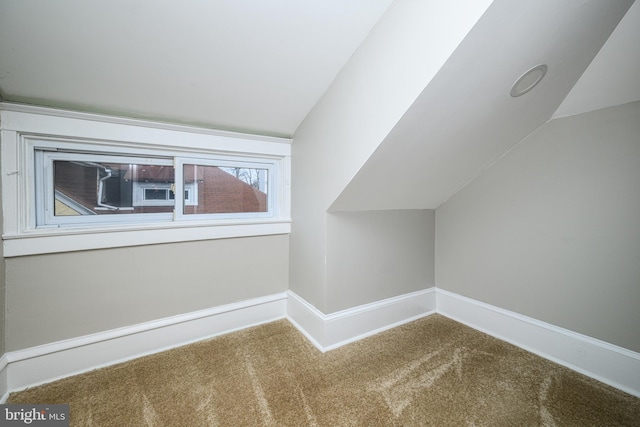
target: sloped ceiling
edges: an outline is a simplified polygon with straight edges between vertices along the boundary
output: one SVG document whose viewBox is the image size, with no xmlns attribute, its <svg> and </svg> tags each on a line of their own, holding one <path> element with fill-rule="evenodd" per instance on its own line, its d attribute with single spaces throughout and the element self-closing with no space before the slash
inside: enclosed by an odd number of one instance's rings
<svg viewBox="0 0 640 427">
<path fill-rule="evenodd" d="M 487 167 L 532 132 L 549 120 L 570 92 L 626 13 L 633 1 L 525 0 L 495 0 L 390 133 L 372 154 L 331 206 L 329 211 L 405 209 L 435 209 L 477 176 Z M 565 107 L 565 115 L 586 111 L 586 103 L 570 101 L 581 99 L 592 101 L 587 108 L 601 108 L 631 98 L 640 99 L 636 74 L 607 72 L 608 66 L 615 70 L 616 65 L 608 64 L 584 75 L 587 79 L 602 78 L 588 85 L 577 85 Z M 540 64 L 546 64 L 549 70 L 539 85 L 519 98 L 510 96 L 511 86 L 525 71 Z M 609 47 L 603 53 L 614 52 L 609 58 L 614 60 L 623 55 L 638 56 L 637 42 L 624 47 L 627 41 L 614 37 L 612 41 L 618 45 Z M 624 79 L 630 86 L 624 98 L 602 89 L 621 83 L 608 81 L 615 76 Z M 595 94 L 583 98 L 584 91 Z M 620 46 L 625 52 L 616 52 Z"/>
<path fill-rule="evenodd" d="M 295 131 L 393 0 L 326 0 L 310 2 L 295 0 L 182 0 L 133 0 L 129 1 L 85 0 L 0 0 L 0 98 L 7 101 L 197 125 L 219 129 L 278 136 L 294 136 Z M 496 0 L 401 120 L 331 207 L 336 210 L 435 208 L 499 156 L 551 117 L 569 115 L 640 99 L 640 53 L 640 3 L 633 6 L 616 29 L 632 0 Z M 542 83 L 528 94 L 516 99 L 508 97 L 509 87 L 524 70 L 539 63 L 548 63 L 549 71 Z"/>
<path fill-rule="evenodd" d="M 115 0 L 0 0 L 0 95 L 4 100 L 124 116 L 193 124 L 220 129 L 279 136 L 292 136 L 298 126 L 388 7 L 392 0 L 332 0 L 310 1 L 288 0 Z"/>
<path fill-rule="evenodd" d="M 640 2 L 635 1 L 600 51 L 555 113 L 554 117 L 568 116 L 640 100 L 640 45 Z"/>
</svg>

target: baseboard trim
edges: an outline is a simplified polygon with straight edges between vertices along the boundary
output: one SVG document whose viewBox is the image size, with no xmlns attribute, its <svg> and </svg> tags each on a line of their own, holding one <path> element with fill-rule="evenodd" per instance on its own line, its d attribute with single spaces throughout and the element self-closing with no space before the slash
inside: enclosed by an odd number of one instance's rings
<svg viewBox="0 0 640 427">
<path fill-rule="evenodd" d="M 280 293 L 184 314 L 183 314 L 112 330 L 6 353 L 0 359 L 0 395 L 5 403 L 9 393 L 40 384 L 166 350 L 260 324 L 286 318 L 287 293 Z"/>
<path fill-rule="evenodd" d="M 319 350 L 325 352 L 411 321 L 427 316 L 436 312 L 435 287 L 424 290 L 418 291 L 359 306 L 327 315 L 319 311 L 315 307 L 293 292 L 288 290 L 287 315 L 289 321 L 299 329 Z"/>
<path fill-rule="evenodd" d="M 0 403 L 4 403 L 7 399 L 9 394 L 9 389 L 7 383 L 7 368 L 8 364 L 7 355 L 3 354 L 0 358 Z"/>
<path fill-rule="evenodd" d="M 286 318 L 295 326 L 321 351 L 325 352 L 411 321 L 433 314 L 438 313 L 631 394 L 640 398 L 640 354 L 617 346 L 485 303 L 437 288 L 431 288 L 329 314 L 324 314 L 292 291 L 253 299 L 85 336 L 6 353 L 0 359 L 0 403 L 6 402 L 8 393 L 84 372 L 264 323 Z"/>
<path fill-rule="evenodd" d="M 626 349 L 504 309 L 437 288 L 436 292 L 437 312 L 447 317 L 517 346 L 635 396 L 640 398 L 640 354 Z"/>
</svg>

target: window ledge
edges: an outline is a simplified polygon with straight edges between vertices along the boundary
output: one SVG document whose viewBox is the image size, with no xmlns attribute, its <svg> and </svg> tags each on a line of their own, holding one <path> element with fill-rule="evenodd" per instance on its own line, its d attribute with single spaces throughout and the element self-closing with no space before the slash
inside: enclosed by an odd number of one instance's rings
<svg viewBox="0 0 640 427">
<path fill-rule="evenodd" d="M 178 226 L 174 224 L 146 226 L 91 229 L 66 229 L 60 232 L 56 229 L 35 230 L 31 233 L 23 233 L 19 235 L 3 235 L 3 241 L 4 257 L 13 257 L 42 254 L 145 245 L 216 239 L 287 234 L 291 232 L 291 221 L 260 222 L 237 224 L 186 224 Z"/>
<path fill-rule="evenodd" d="M 16 257 L 29 255 L 228 238 L 289 234 L 291 229 L 290 203 L 291 139 L 226 132 L 187 126 L 160 123 L 0 102 L 0 160 L 2 176 L 2 243 L 5 257 Z M 175 168 L 175 159 L 186 158 L 200 160 L 223 159 L 263 161 L 274 165 L 273 198 L 273 210 L 268 217 L 238 215 L 231 218 L 193 217 L 181 218 L 178 209 L 172 221 L 160 222 L 156 218 L 146 222 L 81 225 L 38 223 L 38 205 L 34 153 L 35 147 L 31 142 L 52 141 L 42 146 L 56 149 L 56 144 L 76 150 L 85 148 L 92 153 L 112 153 L 116 155 L 135 155 L 173 158 Z"/>
</svg>

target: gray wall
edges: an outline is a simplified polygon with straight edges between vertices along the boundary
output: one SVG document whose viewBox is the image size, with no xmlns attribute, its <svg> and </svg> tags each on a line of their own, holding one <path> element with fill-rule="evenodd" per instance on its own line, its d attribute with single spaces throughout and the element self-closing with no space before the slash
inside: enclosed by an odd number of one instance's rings
<svg viewBox="0 0 640 427">
<path fill-rule="evenodd" d="M 327 312 L 333 312 L 432 287 L 434 286 L 434 246 L 435 216 L 433 210 L 396 210 L 390 211 L 350 212 L 330 213 L 327 218 Z"/>
<path fill-rule="evenodd" d="M 4 354 L 5 350 L 5 278 L 5 262 L 3 250 L 3 246 L 0 239 L 0 355 Z M 3 224 L 2 193 L 2 181 L 0 176 L 0 224 Z"/>
<path fill-rule="evenodd" d="M 477 179 L 436 210 L 436 285 L 441 288 L 507 309 L 636 351 L 640 351 L 640 187 L 640 102 L 550 121 L 498 161 Z"/>
<path fill-rule="evenodd" d="M 327 282 L 326 259 L 332 255 L 326 253 L 328 212 L 333 203 L 431 80 L 474 23 L 489 5 L 489 1 L 460 0 L 435 5 L 431 2 L 402 1 L 393 2 L 379 21 L 296 131 L 292 151 L 292 217 L 290 281 L 291 290 L 325 313 L 332 312 L 336 305 L 331 287 Z M 404 293 L 404 284 L 392 292 L 395 296 Z M 458 12 L 462 9 L 466 11 L 463 17 Z M 446 21 L 448 25 L 437 25 Z"/>
<path fill-rule="evenodd" d="M 6 258 L 6 350 L 11 351 L 37 345 L 125 326 L 247 299 L 286 291 L 288 287 L 288 235 L 215 240 L 32 256 Z"/>
</svg>

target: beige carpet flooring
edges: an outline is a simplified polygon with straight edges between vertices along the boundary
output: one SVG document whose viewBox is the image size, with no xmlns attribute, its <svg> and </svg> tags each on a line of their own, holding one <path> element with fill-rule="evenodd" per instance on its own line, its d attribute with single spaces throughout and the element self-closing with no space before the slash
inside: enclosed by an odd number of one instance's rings
<svg viewBox="0 0 640 427">
<path fill-rule="evenodd" d="M 317 350 L 286 319 L 259 326 L 11 394 L 9 403 L 70 403 L 72 426 L 449 426 L 640 426 L 640 399 L 600 383 L 439 315 L 433 315 L 323 354 Z"/>
</svg>

